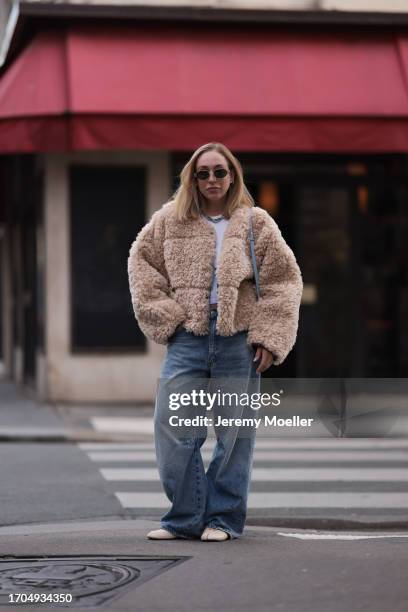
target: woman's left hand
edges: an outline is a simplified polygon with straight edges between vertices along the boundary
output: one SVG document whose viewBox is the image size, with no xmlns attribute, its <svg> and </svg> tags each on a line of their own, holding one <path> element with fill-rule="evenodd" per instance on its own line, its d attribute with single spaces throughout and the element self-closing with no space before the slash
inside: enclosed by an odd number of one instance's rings
<svg viewBox="0 0 408 612">
<path fill-rule="evenodd" d="M 262 346 L 258 346 L 256 350 L 255 356 L 253 361 L 261 360 L 256 370 L 258 374 L 263 372 L 271 366 L 274 360 L 274 354 Z"/>
</svg>

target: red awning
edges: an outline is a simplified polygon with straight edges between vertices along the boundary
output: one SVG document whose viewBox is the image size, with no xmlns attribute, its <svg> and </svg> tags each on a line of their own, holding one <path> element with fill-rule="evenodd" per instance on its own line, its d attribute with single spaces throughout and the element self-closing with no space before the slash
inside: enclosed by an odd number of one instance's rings
<svg viewBox="0 0 408 612">
<path fill-rule="evenodd" d="M 14 62 L 0 80 L 0 152 L 100 149 L 154 149 L 189 150 L 209 140 L 221 141 L 237 151 L 408 151 L 408 36 L 395 34 L 283 32 L 267 30 L 207 29 L 165 26 L 136 28 L 77 27 L 65 31 L 50 31 L 39 34 Z"/>
</svg>

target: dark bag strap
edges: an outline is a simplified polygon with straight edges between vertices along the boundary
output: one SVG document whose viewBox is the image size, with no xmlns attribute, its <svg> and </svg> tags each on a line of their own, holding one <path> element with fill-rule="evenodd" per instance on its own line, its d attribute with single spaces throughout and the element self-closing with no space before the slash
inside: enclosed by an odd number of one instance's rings
<svg viewBox="0 0 408 612">
<path fill-rule="evenodd" d="M 255 254 L 253 229 L 252 220 L 252 206 L 249 211 L 249 228 L 248 233 L 250 246 L 250 250 L 252 262 L 253 271 L 254 275 L 256 289 L 257 301 L 260 297 L 260 292 L 259 277 L 256 260 Z"/>
</svg>

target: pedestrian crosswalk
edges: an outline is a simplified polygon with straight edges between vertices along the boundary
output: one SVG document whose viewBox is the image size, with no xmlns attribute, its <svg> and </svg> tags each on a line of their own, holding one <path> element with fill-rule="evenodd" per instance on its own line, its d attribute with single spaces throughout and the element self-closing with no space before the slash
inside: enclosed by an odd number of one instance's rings
<svg viewBox="0 0 408 612">
<path fill-rule="evenodd" d="M 315 509 L 334 510 L 338 509 L 384 511 L 391 510 L 408 517 L 408 440 L 401 438 L 380 439 L 370 438 L 298 438 L 260 438 L 256 442 L 248 507 L 249 514 L 271 510 L 287 511 Z M 156 465 L 153 439 L 144 442 L 120 443 L 78 443 L 79 447 L 97 467 L 102 477 L 109 485 L 123 508 L 134 512 L 162 510 L 169 507 L 169 502 L 162 490 Z M 209 439 L 201 450 L 206 468 L 211 459 L 214 440 Z"/>
</svg>

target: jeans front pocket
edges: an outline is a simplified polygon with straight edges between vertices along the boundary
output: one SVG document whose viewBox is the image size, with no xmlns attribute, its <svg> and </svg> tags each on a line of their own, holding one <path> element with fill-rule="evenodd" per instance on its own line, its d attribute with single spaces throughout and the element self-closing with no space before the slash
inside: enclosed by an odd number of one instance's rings
<svg viewBox="0 0 408 612">
<path fill-rule="evenodd" d="M 186 331 L 183 325 L 184 324 L 182 324 L 178 326 L 172 335 L 168 340 L 169 344 L 173 342 L 180 337 L 182 337 L 184 333 L 185 334 L 192 335 L 188 332 Z"/>
</svg>

